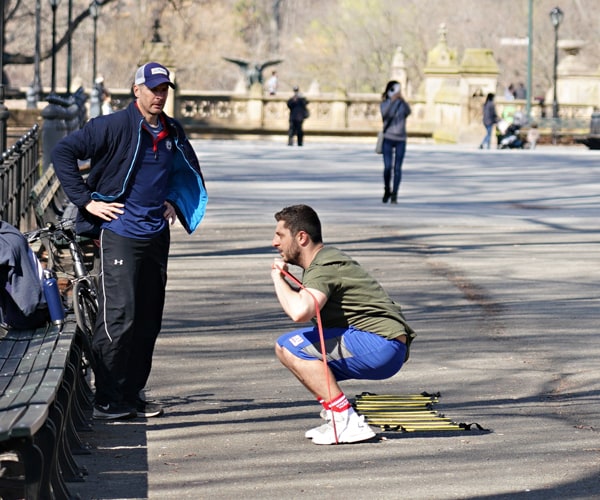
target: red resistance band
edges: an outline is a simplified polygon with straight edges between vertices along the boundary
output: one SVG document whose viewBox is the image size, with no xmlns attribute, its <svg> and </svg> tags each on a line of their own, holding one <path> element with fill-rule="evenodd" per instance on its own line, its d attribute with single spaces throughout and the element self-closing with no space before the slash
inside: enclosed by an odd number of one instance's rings
<svg viewBox="0 0 600 500">
<path fill-rule="evenodd" d="M 332 397 L 331 388 L 329 382 L 329 374 L 327 364 L 327 355 L 322 324 L 319 305 L 318 301 L 314 295 L 309 291 L 306 288 L 298 279 L 287 271 L 281 268 L 278 268 L 285 276 L 289 278 L 301 288 L 305 290 L 313 299 L 315 303 L 316 317 L 322 356 L 325 377 L 328 382 L 328 400 L 331 401 Z M 335 436 L 335 441 L 338 445 L 338 439 L 335 420 L 333 413 L 333 410 L 330 410 L 332 423 Z"/>
</svg>

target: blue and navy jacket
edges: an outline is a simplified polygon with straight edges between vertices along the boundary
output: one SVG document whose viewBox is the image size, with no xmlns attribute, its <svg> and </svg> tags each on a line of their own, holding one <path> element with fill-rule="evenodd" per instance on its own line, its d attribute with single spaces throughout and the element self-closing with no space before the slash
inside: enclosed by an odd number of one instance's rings
<svg viewBox="0 0 600 500">
<path fill-rule="evenodd" d="M 54 149 L 51 156 L 55 171 L 67 196 L 78 207 L 77 226 L 78 234 L 97 235 L 102 221 L 83 209 L 92 200 L 110 202 L 119 200 L 126 191 L 133 172 L 141 158 L 139 149 L 141 141 L 143 118 L 134 101 L 125 110 L 91 119 L 82 129 L 73 132 L 61 140 Z M 176 147 L 176 152 L 167 199 L 176 209 L 179 220 L 189 234 L 197 228 L 204 216 L 208 197 L 201 169 L 196 155 L 179 122 L 163 113 L 167 130 Z M 79 161 L 90 159 L 90 172 L 84 180 L 79 169 Z"/>
</svg>

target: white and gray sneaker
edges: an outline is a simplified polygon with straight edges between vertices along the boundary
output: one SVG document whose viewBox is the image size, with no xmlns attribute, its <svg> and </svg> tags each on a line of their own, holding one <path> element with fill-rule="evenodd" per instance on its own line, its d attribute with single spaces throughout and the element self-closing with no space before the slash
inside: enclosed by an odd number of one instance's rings
<svg viewBox="0 0 600 500">
<path fill-rule="evenodd" d="M 305 438 L 309 439 L 313 439 L 314 436 L 324 432 L 329 425 L 331 418 L 331 410 L 322 409 L 320 413 L 321 418 L 327 422 L 316 427 L 310 429 L 305 432 Z"/>
<path fill-rule="evenodd" d="M 312 443 L 319 445 L 324 445 L 348 443 L 354 443 L 367 440 L 373 438 L 376 434 L 365 421 L 363 416 L 353 412 L 340 418 L 336 418 L 335 423 L 335 432 L 333 423 L 329 422 L 326 426 L 321 426 L 322 430 L 312 436 Z M 337 433 L 337 441 L 336 438 L 336 431 Z"/>
</svg>

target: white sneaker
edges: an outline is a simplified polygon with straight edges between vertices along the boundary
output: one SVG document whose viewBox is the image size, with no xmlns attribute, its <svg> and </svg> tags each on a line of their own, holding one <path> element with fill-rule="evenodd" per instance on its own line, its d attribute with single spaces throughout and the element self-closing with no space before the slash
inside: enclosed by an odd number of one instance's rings
<svg viewBox="0 0 600 500">
<path fill-rule="evenodd" d="M 336 419 L 335 424 L 338 438 L 337 443 L 353 443 L 367 440 L 372 438 L 377 434 L 364 422 L 364 416 L 353 412 L 345 418 Z M 336 444 L 336 439 L 333 423 L 328 423 L 322 432 L 314 435 L 312 439 L 313 443 L 319 445 L 323 445 Z"/>
<path fill-rule="evenodd" d="M 307 430 L 305 434 L 305 438 L 309 439 L 313 439 L 314 436 L 319 434 L 325 432 L 327 427 L 329 427 L 329 423 L 331 420 L 331 410 L 322 409 L 320 413 L 321 418 L 326 421 L 326 423 L 314 428 Z"/>
</svg>

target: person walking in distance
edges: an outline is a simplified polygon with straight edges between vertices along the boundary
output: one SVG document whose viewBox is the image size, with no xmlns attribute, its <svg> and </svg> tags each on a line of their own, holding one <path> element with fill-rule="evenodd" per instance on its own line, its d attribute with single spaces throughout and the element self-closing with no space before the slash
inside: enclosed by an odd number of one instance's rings
<svg viewBox="0 0 600 500">
<path fill-rule="evenodd" d="M 383 289 L 358 263 L 336 248 L 324 245 L 321 232 L 321 224 L 317 213 L 308 205 L 295 205 L 283 209 L 274 215 L 277 223 L 272 244 L 281 255 L 272 262 L 271 276 L 277 297 L 285 313 L 295 322 L 306 322 L 320 318 L 327 357 L 326 371 L 324 370 L 319 325 L 313 325 L 284 334 L 278 338 L 275 349 L 277 357 L 322 405 L 321 416 L 327 420 L 325 424 L 307 431 L 304 435 L 318 445 L 360 442 L 376 436 L 368 424 L 354 410 L 337 383 L 349 379 L 366 379 L 377 380 L 389 378 L 399 371 L 408 358 L 410 344 L 415 334 L 406 321 L 400 308 Z M 289 283 L 288 265 L 298 266 L 304 271 L 299 289 Z"/>
<path fill-rule="evenodd" d="M 380 105 L 380 110 L 383 122 L 383 142 L 382 149 L 384 165 L 384 194 L 381 202 L 386 203 L 391 200 L 391 203 L 397 203 L 397 197 L 402 175 L 402 166 L 405 154 L 407 141 L 406 120 L 411 113 L 411 108 L 402 96 L 400 83 L 393 80 L 388 82 L 382 95 L 382 101 Z M 393 183 L 392 180 L 392 170 L 393 172 Z"/>
<path fill-rule="evenodd" d="M 181 125 L 163 111 L 170 87 L 174 87 L 168 69 L 155 61 L 137 68 L 132 89 L 135 99 L 126 109 L 90 120 L 85 126 L 62 139 L 53 150 L 52 159 L 57 174 L 68 197 L 78 208 L 77 233 L 99 238 L 101 263 L 99 309 L 93 340 L 93 348 L 96 358 L 94 418 L 109 420 L 122 418 L 159 416 L 164 412 L 160 405 L 143 400 L 141 395 L 150 374 L 155 343 L 161 327 L 164 306 L 171 224 L 177 219 L 190 235 L 202 221 L 208 199 L 203 177 L 197 157 Z M 86 180 L 82 177 L 78 163 L 80 159 L 90 159 L 90 170 Z"/>
<path fill-rule="evenodd" d="M 278 87 L 278 78 L 277 73 L 276 71 L 272 71 L 271 77 L 268 79 L 267 84 L 267 88 L 268 94 L 272 96 L 276 95 Z"/>
<path fill-rule="evenodd" d="M 492 93 L 488 93 L 485 101 L 483 107 L 483 124 L 486 130 L 486 134 L 479 147 L 479 149 L 490 149 L 492 131 L 494 126 L 499 120 L 496 110 L 494 101 L 495 95 Z"/>
<path fill-rule="evenodd" d="M 308 110 L 307 106 L 308 102 L 305 97 L 300 94 L 298 86 L 294 86 L 293 89 L 294 95 L 286 102 L 290 112 L 289 119 L 288 146 L 293 146 L 293 139 L 295 135 L 297 138 L 297 146 L 303 146 L 303 122 L 308 116 Z"/>
</svg>

